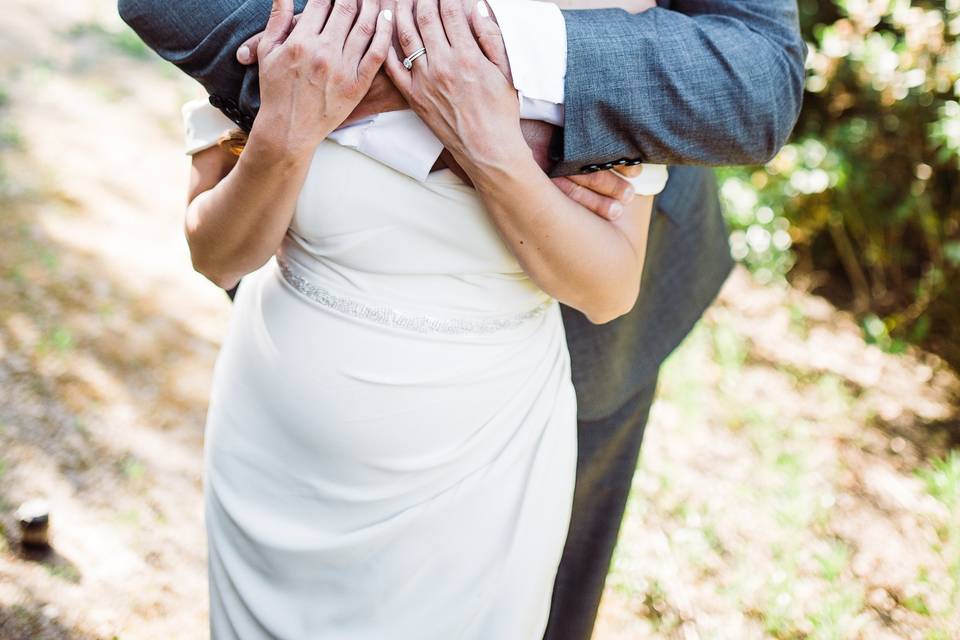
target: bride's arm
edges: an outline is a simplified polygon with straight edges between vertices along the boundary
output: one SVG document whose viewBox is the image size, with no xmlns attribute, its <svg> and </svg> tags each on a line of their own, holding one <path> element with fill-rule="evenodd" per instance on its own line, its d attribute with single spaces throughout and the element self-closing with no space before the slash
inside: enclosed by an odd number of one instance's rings
<svg viewBox="0 0 960 640">
<path fill-rule="evenodd" d="M 244 151 L 238 159 L 219 147 L 208 149 L 193 156 L 189 203 L 186 216 L 185 231 L 194 268 L 220 287 L 229 289 L 236 285 L 240 278 L 263 265 L 276 251 L 291 221 L 298 194 L 309 166 L 310 156 L 286 152 L 254 127 Z"/>
<path fill-rule="evenodd" d="M 471 178 L 503 238 L 528 273 L 546 292 L 581 311 L 594 322 L 607 322 L 631 310 L 638 296 L 653 198 L 638 198 L 613 222 L 599 218 L 563 195 L 537 165 L 523 140 L 518 123 L 519 103 L 515 92 L 502 71 L 481 53 L 458 0 L 441 0 L 441 8 L 426 0 L 418 0 L 415 20 L 410 0 L 400 0 L 396 11 L 401 45 L 406 55 L 423 45 L 429 53 L 415 62 L 411 71 L 404 69 L 395 55 L 388 57 L 388 72 L 410 104 L 444 143 Z M 474 30 L 481 34 L 493 23 L 489 19 L 474 15 Z"/>
<path fill-rule="evenodd" d="M 186 232 L 195 268 L 223 288 L 232 288 L 242 276 L 264 264 L 276 251 L 292 219 L 296 202 L 317 145 L 346 118 L 366 93 L 385 56 L 392 31 L 390 14 L 378 14 L 377 3 L 365 3 L 354 25 L 354 5 L 339 2 L 331 12 L 328 1 L 310 0 L 296 27 L 286 36 L 293 17 L 293 0 L 274 0 L 271 17 L 259 46 L 261 107 L 244 149 L 235 165 L 223 150 L 213 148 L 195 155 L 186 224 Z"/>
<path fill-rule="evenodd" d="M 501 235 L 527 272 L 543 290 L 564 303 L 581 311 L 594 323 L 604 323 L 630 312 L 638 296 L 645 257 L 653 196 L 637 196 L 618 219 L 609 221 L 594 215 L 564 195 L 532 160 L 528 152 L 525 157 L 518 153 L 512 157 L 504 155 L 499 162 L 494 155 L 482 163 L 472 163 L 468 171 Z"/>
</svg>

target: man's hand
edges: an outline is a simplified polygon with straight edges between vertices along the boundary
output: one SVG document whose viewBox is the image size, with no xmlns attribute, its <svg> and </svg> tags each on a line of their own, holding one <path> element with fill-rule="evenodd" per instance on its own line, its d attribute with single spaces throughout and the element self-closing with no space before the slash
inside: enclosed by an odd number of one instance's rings
<svg viewBox="0 0 960 640">
<path fill-rule="evenodd" d="M 611 170 L 571 176 L 552 178 L 554 184 L 569 197 L 600 217 L 610 220 L 616 220 L 623 212 L 623 207 L 631 202 L 634 196 L 634 190 L 630 183 L 618 176 L 616 172 Z M 541 121 L 521 120 L 521 129 L 538 165 L 546 172 L 552 168 L 552 162 L 549 157 L 549 147 L 556 126 Z M 639 173 L 638 167 L 622 167 L 621 172 L 625 175 L 631 175 L 626 170 Z"/>
<path fill-rule="evenodd" d="M 553 178 L 554 184 L 569 197 L 597 215 L 608 220 L 616 220 L 623 214 L 625 205 L 629 204 L 633 199 L 635 194 L 633 186 L 629 182 L 618 175 L 616 171 L 608 170 L 585 174 Z"/>
</svg>

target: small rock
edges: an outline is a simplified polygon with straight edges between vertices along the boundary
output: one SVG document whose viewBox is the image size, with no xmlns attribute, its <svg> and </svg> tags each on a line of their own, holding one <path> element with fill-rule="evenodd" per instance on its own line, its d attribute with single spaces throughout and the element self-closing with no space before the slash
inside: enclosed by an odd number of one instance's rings
<svg viewBox="0 0 960 640">
<path fill-rule="evenodd" d="M 868 603 L 875 608 L 882 611 L 889 611 L 895 606 L 895 602 L 886 589 L 879 587 L 871 591 L 868 597 Z"/>
<path fill-rule="evenodd" d="M 904 438 L 897 436 L 890 440 L 890 448 L 893 453 L 900 454 L 905 450 L 906 446 L 906 442 Z"/>
<path fill-rule="evenodd" d="M 49 506 L 45 500 L 30 500 L 20 505 L 16 512 L 21 534 L 21 544 L 26 547 L 41 548 L 49 546 Z"/>
</svg>

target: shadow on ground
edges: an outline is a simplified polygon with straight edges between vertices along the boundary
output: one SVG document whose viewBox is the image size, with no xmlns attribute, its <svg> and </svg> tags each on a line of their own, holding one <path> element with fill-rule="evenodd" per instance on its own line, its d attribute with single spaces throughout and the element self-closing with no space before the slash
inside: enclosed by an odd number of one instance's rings
<svg viewBox="0 0 960 640">
<path fill-rule="evenodd" d="M 8 607 L 0 605 L 0 637 L 14 639 L 73 640 L 101 640 L 101 637 L 88 634 L 74 629 L 66 628 L 45 612 L 45 607 L 35 603 L 28 603 Z"/>
<path fill-rule="evenodd" d="M 218 295 L 196 282 L 184 260 L 179 224 L 184 184 L 179 170 L 177 105 L 193 88 L 171 75 L 169 68 L 146 56 L 127 31 L 100 26 L 95 16 L 115 9 L 109 3 L 85 0 L 38 14 L 27 3 L 16 0 L 1 19 L 0 58 L 0 523 L 0 638 L 45 638 L 154 637 L 203 638 L 206 634 L 205 546 L 201 526 L 201 445 L 208 381 L 224 316 Z M 50 501 L 52 550 L 43 556 L 21 552 L 13 511 L 21 501 L 35 497 Z"/>
</svg>

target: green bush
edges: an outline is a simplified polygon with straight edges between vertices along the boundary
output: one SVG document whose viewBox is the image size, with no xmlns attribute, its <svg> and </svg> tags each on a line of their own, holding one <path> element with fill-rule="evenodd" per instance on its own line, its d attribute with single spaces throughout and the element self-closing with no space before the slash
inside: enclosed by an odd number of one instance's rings
<svg viewBox="0 0 960 640">
<path fill-rule="evenodd" d="M 821 290 L 862 316 L 867 337 L 892 350 L 904 340 L 925 343 L 960 364 L 960 212 L 960 0 L 800 0 L 802 30 L 810 48 L 805 104 L 791 143 L 766 167 L 721 171 L 721 191 L 732 230 L 731 251 L 764 281 L 805 274 L 812 283 L 822 282 Z"/>
</svg>

